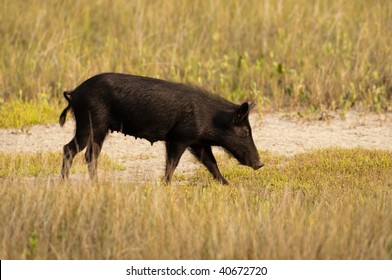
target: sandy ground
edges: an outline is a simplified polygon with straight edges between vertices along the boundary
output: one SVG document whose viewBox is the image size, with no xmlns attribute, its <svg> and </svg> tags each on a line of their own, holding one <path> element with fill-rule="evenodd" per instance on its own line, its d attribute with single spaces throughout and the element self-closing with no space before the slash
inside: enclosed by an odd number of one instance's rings
<svg viewBox="0 0 392 280">
<path fill-rule="evenodd" d="M 377 115 L 373 114 L 360 114 L 353 112 L 348 112 L 343 120 L 340 116 L 333 116 L 327 120 L 307 122 L 291 118 L 287 114 L 279 113 L 267 114 L 261 117 L 257 114 L 252 114 L 250 118 L 255 144 L 259 150 L 267 150 L 273 153 L 289 156 L 314 149 L 336 146 L 348 148 L 357 147 L 364 147 L 374 149 L 392 150 L 392 114 Z M 117 133 L 110 133 L 103 146 L 103 152 L 113 159 L 126 167 L 126 171 L 116 172 L 122 177 L 147 181 L 160 178 L 164 173 L 165 155 L 163 142 L 157 142 L 152 146 L 148 141 L 141 139 L 136 140 L 132 137 Z M 58 125 L 41 125 L 32 127 L 26 130 L 14 129 L 0 129 L 0 152 L 19 152 L 62 151 L 62 147 L 73 138 L 74 130 L 74 121 L 69 117 L 63 129 Z M 187 151 L 182 157 L 176 173 L 189 173 L 199 165 Z M 214 153 L 222 153 L 222 149 L 214 148 Z"/>
</svg>

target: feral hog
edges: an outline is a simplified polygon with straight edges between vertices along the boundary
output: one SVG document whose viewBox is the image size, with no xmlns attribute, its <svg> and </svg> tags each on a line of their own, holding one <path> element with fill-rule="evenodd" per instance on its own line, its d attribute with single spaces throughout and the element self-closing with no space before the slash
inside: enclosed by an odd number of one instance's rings
<svg viewBox="0 0 392 280">
<path fill-rule="evenodd" d="M 256 170 L 262 167 L 257 150 L 253 141 L 251 128 L 248 120 L 248 116 L 251 105 L 247 103 L 236 105 L 218 96 L 199 88 L 182 84 L 146 77 L 114 73 L 103 73 L 90 78 L 84 82 L 71 92 L 64 92 L 64 96 L 69 103 L 60 116 L 59 123 L 63 126 L 68 110 L 72 109 L 76 122 L 76 130 L 74 138 L 63 148 L 64 153 L 62 169 L 63 178 L 68 177 L 73 158 L 80 151 L 87 147 L 85 157 L 88 167 L 90 177 L 95 178 L 98 157 L 108 131 L 117 131 L 127 135 L 146 139 L 152 143 L 159 141 L 165 141 L 166 147 L 166 162 L 165 181 L 169 183 L 183 153 L 187 148 L 210 171 L 214 178 L 223 184 L 228 184 L 225 178 L 221 175 L 210 146 L 218 146 L 222 147 L 242 164 L 251 167 Z"/>
</svg>

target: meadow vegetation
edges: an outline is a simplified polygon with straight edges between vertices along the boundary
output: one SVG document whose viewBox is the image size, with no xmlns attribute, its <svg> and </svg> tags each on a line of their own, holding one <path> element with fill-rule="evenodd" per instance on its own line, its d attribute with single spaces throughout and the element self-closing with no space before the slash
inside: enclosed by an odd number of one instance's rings
<svg viewBox="0 0 392 280">
<path fill-rule="evenodd" d="M 157 77 L 174 81 L 191 83 L 204 87 L 233 101 L 249 99 L 257 101 L 259 109 L 264 111 L 284 109 L 317 112 L 321 110 L 346 110 L 351 108 L 380 112 L 392 110 L 392 2 L 388 0 L 365 0 L 309 1 L 305 0 L 193 1 L 118 0 L 80 1 L 63 0 L 47 1 L 0 0 L 0 37 L 2 41 L 0 45 L 0 127 L 28 126 L 37 122 L 56 122 L 61 107 L 66 106 L 61 93 L 66 89 L 72 89 L 85 79 L 100 72 L 116 71 Z M 13 109 L 12 102 L 26 106 L 19 119 L 4 120 Z M 43 98 L 53 109 L 40 113 Z"/>
<path fill-rule="evenodd" d="M 276 156 L 266 152 L 259 153 L 269 164 L 257 172 L 238 166 L 235 161 L 224 156 L 220 158 L 223 174 L 231 181 L 231 186 L 223 186 L 214 182 L 202 167 L 192 176 L 178 176 L 173 186 L 166 186 L 159 181 L 151 180 L 150 184 L 132 184 L 122 179 L 114 179 L 111 172 L 107 172 L 96 182 L 87 181 L 83 178 L 75 179 L 81 171 L 80 166 L 76 169 L 72 183 L 61 182 L 59 175 L 49 175 L 53 172 L 30 173 L 28 180 L 17 170 L 31 167 L 52 170 L 46 156 L 35 154 L 11 157 L 0 153 L 1 164 L 0 213 L 0 259 L 392 259 L 392 153 L 387 151 L 331 148 L 302 154 L 292 157 Z M 109 170 L 119 172 L 113 165 Z M 53 153 L 49 158 L 60 156 Z"/>
<path fill-rule="evenodd" d="M 235 102 L 254 99 L 260 112 L 281 110 L 317 113 L 332 110 L 343 112 L 352 109 L 378 113 L 392 111 L 392 0 L 347 0 L 325 1 L 292 0 L 206 1 L 108 0 L 86 1 L 56 0 L 0 0 L 0 128 L 18 127 L 57 122 L 59 114 L 66 105 L 62 92 L 72 89 L 89 77 L 101 72 L 123 72 L 194 84 L 205 88 Z M 266 166 L 256 172 L 248 168 L 239 167 L 233 159 L 223 156 L 219 160 L 223 175 L 232 183 L 228 187 L 216 183 L 202 166 L 192 175 L 175 174 L 174 185 L 168 186 L 152 178 L 150 183 L 131 183 L 117 174 L 125 171 L 130 178 L 133 173 L 104 155 L 100 156 L 98 181 L 88 181 L 83 156 L 78 156 L 73 166 L 71 180 L 67 182 L 60 180 L 61 152 L 19 153 L 0 153 L 0 259 L 392 259 L 392 151 L 330 148 L 288 157 L 259 152 Z"/>
</svg>

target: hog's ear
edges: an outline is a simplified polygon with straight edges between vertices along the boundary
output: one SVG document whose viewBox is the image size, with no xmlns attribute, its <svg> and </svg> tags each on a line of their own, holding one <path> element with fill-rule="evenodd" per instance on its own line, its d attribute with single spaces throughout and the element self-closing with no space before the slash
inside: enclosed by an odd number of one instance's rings
<svg viewBox="0 0 392 280">
<path fill-rule="evenodd" d="M 242 123 L 248 116 L 250 108 L 249 104 L 246 102 L 239 107 L 238 107 L 234 113 L 233 119 L 234 123 L 234 124 L 238 125 Z"/>
</svg>

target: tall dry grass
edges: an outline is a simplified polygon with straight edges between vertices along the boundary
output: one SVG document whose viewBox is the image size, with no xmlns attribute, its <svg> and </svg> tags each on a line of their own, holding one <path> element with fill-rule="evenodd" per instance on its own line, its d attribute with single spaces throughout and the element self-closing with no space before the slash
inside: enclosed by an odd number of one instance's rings
<svg viewBox="0 0 392 280">
<path fill-rule="evenodd" d="M 392 192 L 392 157 L 390 152 L 362 150 L 329 149 L 299 155 L 292 158 L 277 157 L 266 153 L 261 154 L 270 163 L 259 173 L 237 166 L 233 160 L 223 160 L 223 173 L 230 178 L 232 185 L 228 187 L 213 183 L 204 169 L 197 171 L 194 177 L 184 179 L 171 187 L 152 180 L 149 184 L 130 184 L 123 180 L 115 179 L 107 171 L 96 184 L 74 176 L 70 184 L 64 183 L 56 176 L 46 175 L 32 178 L 2 176 L 0 192 L 0 259 L 392 259 Z M 46 164 L 43 160 L 33 164 Z M 18 164 L 12 163 L 15 168 Z"/>
<path fill-rule="evenodd" d="M 153 76 L 171 80 L 193 83 L 207 88 L 235 101 L 242 99 L 255 99 L 263 110 L 269 110 L 286 108 L 311 110 L 360 108 L 366 110 L 383 111 L 392 109 L 392 48 L 392 2 L 388 0 L 366 1 L 347 0 L 329 1 L 283 0 L 219 1 L 124 1 L 86 1 L 0 0 L 0 35 L 2 42 L 0 46 L 0 97 L 4 102 L 16 98 L 40 100 L 43 94 L 49 98 L 53 106 L 63 101 L 61 94 L 64 89 L 71 89 L 90 76 L 100 72 L 114 71 Z"/>
<path fill-rule="evenodd" d="M 390 191 L 382 189 L 369 197 L 357 191 L 340 189 L 326 190 L 317 195 L 307 191 L 289 188 L 279 191 L 266 190 L 250 191 L 242 186 L 230 187 L 217 186 L 205 188 L 199 186 L 175 187 L 132 185 L 107 181 L 96 186 L 83 182 L 70 186 L 58 184 L 56 179 L 30 182 L 14 182 L 2 189 L 1 224 L 1 236 L 2 242 L 0 254 L 2 259 L 392 259 L 391 209 Z"/>
</svg>

